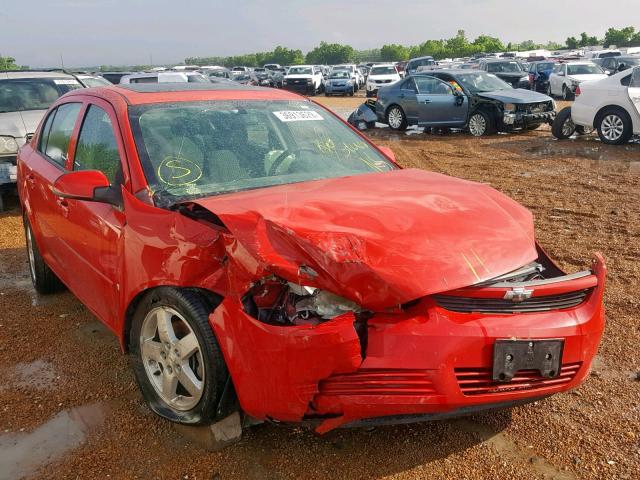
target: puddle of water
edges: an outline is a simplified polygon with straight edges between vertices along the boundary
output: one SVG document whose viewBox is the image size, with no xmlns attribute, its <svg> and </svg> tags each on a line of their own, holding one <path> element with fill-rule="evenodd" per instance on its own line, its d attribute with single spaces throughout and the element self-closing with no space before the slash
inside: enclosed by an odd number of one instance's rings
<svg viewBox="0 0 640 480">
<path fill-rule="evenodd" d="M 483 442 L 493 448 L 507 461 L 524 461 L 537 473 L 545 478 L 551 478 L 559 480 L 575 480 L 576 478 L 571 471 L 562 471 L 542 457 L 534 455 L 533 452 L 521 449 L 517 444 L 505 434 L 501 432 L 496 432 L 488 426 L 469 419 L 461 419 L 454 422 L 462 431 L 479 436 Z"/>
<path fill-rule="evenodd" d="M 20 388 L 34 388 L 38 390 L 46 390 L 54 386 L 58 376 L 51 364 L 42 360 L 38 360 L 28 363 L 19 363 L 14 366 L 10 378 L 9 385 Z"/>
<path fill-rule="evenodd" d="M 32 474 L 41 467 L 57 460 L 69 451 L 79 446 L 85 442 L 87 434 L 103 423 L 108 409 L 104 404 L 96 403 L 62 411 L 57 414 L 50 420 L 36 429 L 29 433 L 0 434 L 0 480 L 13 480 L 25 477 Z"/>
</svg>

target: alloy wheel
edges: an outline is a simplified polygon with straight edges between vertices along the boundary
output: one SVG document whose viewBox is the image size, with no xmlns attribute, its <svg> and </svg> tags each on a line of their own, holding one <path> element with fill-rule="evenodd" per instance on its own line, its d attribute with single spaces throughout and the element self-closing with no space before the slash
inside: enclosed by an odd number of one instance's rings
<svg viewBox="0 0 640 480">
<path fill-rule="evenodd" d="M 33 282 L 35 283 L 36 279 L 35 264 L 35 257 L 33 243 L 33 239 L 31 230 L 28 226 L 26 229 L 26 238 L 28 258 L 29 264 L 30 274 Z"/>
<path fill-rule="evenodd" d="M 624 132 L 624 123 L 622 119 L 618 115 L 614 114 L 609 114 L 603 119 L 601 123 L 601 127 L 602 135 L 608 140 L 614 142 L 619 140 L 622 136 Z"/>
<path fill-rule="evenodd" d="M 566 138 L 570 137 L 574 134 L 576 130 L 576 127 L 570 115 L 565 121 L 562 126 L 562 133 Z"/>
<path fill-rule="evenodd" d="M 388 118 L 389 124 L 393 129 L 398 129 L 401 127 L 403 119 L 402 113 L 399 109 L 394 107 L 389 112 Z"/>
<path fill-rule="evenodd" d="M 486 120 L 484 116 L 480 114 L 474 114 L 469 121 L 469 129 L 470 133 L 474 136 L 481 136 L 485 133 L 487 128 L 487 124 Z"/>
<path fill-rule="evenodd" d="M 195 333 L 184 317 L 173 308 L 165 306 L 160 306 L 149 311 L 143 321 L 140 337 L 140 352 L 146 373 L 151 384 L 161 399 L 174 409 L 184 411 L 193 409 L 198 403 L 203 394 L 205 374 L 202 349 Z"/>
</svg>

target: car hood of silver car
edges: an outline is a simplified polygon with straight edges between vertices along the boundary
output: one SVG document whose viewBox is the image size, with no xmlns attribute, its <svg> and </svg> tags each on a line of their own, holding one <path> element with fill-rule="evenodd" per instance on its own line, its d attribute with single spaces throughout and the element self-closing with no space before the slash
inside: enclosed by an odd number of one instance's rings
<svg viewBox="0 0 640 480">
<path fill-rule="evenodd" d="M 477 95 L 481 97 L 497 100 L 504 103 L 534 103 L 547 102 L 552 100 L 550 97 L 544 94 L 524 89 L 504 89 L 506 90 L 501 90 L 486 92 L 478 92 Z"/>
<path fill-rule="evenodd" d="M 7 136 L 11 136 L 17 139 L 23 139 L 27 136 L 25 135 L 34 133 L 47 110 L 29 110 L 25 111 L 21 111 L 0 113 L 0 135 Z"/>
</svg>

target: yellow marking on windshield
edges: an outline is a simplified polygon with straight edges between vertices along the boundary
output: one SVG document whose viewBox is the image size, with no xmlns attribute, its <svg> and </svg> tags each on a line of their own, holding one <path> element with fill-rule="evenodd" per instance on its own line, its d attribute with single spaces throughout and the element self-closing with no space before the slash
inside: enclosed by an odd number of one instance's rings
<svg viewBox="0 0 640 480">
<path fill-rule="evenodd" d="M 184 186 L 195 182 L 200 179 L 203 175 L 202 169 L 194 162 L 182 157 L 166 157 L 160 164 L 157 171 L 158 179 L 163 183 L 170 186 Z"/>
</svg>

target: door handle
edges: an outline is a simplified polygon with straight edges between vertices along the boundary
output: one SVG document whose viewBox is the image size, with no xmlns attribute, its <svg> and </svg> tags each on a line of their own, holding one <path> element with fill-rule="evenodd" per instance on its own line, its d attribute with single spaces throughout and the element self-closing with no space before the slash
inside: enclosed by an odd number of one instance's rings
<svg viewBox="0 0 640 480">
<path fill-rule="evenodd" d="M 420 103 L 428 104 L 432 102 L 431 100 L 427 99 L 424 100 Z"/>
<path fill-rule="evenodd" d="M 405 98 L 405 96 L 402 92 L 399 96 L 401 98 Z"/>
</svg>

